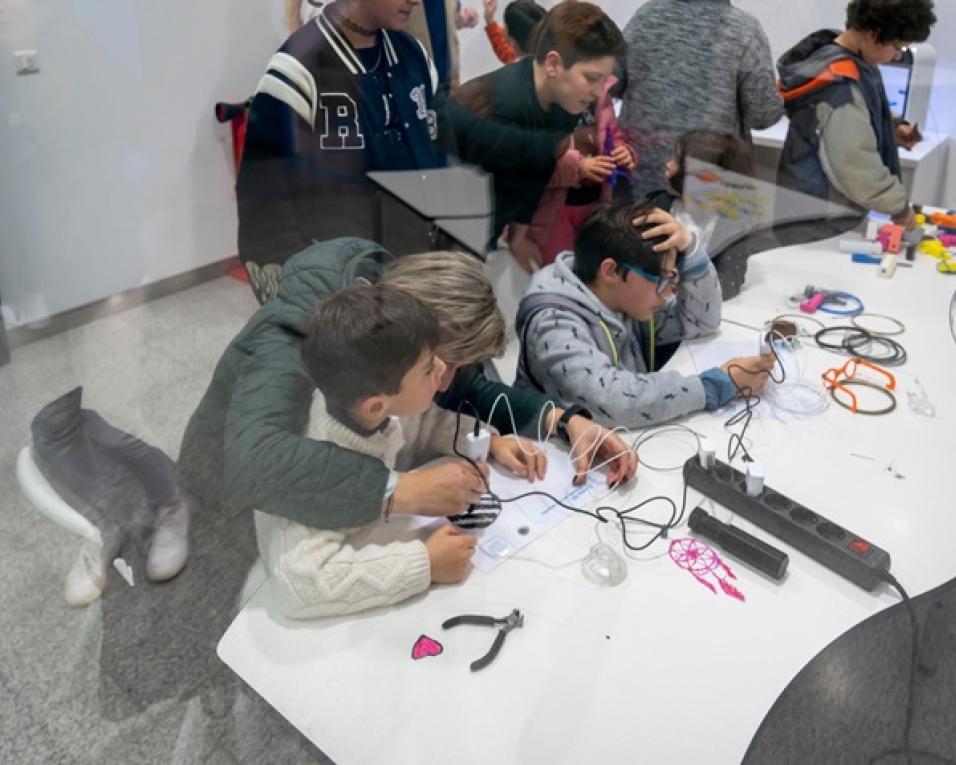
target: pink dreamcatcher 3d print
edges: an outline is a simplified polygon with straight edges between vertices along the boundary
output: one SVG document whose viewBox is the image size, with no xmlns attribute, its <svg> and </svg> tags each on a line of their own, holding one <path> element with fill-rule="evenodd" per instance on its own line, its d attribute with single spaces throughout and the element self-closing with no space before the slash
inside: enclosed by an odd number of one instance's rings
<svg viewBox="0 0 956 765">
<path fill-rule="evenodd" d="M 728 580 L 737 578 L 730 568 L 722 560 L 714 548 L 698 539 L 687 537 L 673 540 L 669 547 L 669 557 L 679 567 L 687 571 L 700 583 L 716 594 L 717 588 L 711 579 L 715 580 L 725 594 L 742 602 L 746 600 L 744 594 Z"/>
</svg>

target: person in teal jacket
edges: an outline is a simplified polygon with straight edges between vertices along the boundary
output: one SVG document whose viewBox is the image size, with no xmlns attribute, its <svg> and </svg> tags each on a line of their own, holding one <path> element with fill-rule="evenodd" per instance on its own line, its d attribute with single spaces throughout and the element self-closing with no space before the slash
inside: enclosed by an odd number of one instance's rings
<svg viewBox="0 0 956 765">
<path fill-rule="evenodd" d="M 504 321 L 479 261 L 458 253 L 437 253 L 400 259 L 392 269 L 385 269 L 393 257 L 376 244 L 362 239 L 346 238 L 315 244 L 292 257 L 283 267 L 275 298 L 263 305 L 229 345 L 218 364 L 208 388 L 186 428 L 178 460 L 182 484 L 208 506 L 227 503 L 284 517 L 297 522 L 333 529 L 366 524 L 381 516 L 390 497 L 393 512 L 441 516 L 463 512 L 483 491 L 482 480 L 464 460 L 412 473 L 390 473 L 379 460 L 329 444 L 303 438 L 314 387 L 301 357 L 301 348 L 312 314 L 325 296 L 356 283 L 384 280 L 414 293 L 437 310 L 441 325 L 440 352 L 450 369 L 436 403 L 454 412 L 467 401 L 486 422 L 496 398 L 503 392 L 509 397 L 518 432 L 534 433 L 540 413 L 551 399 L 531 391 L 520 391 L 486 378 L 479 363 L 501 351 L 504 343 Z M 620 438 L 591 423 L 587 411 L 558 407 L 544 421 L 577 443 L 576 462 L 583 478 L 594 445 L 598 445 L 597 463 L 613 458 L 608 479 L 613 485 L 632 478 L 637 460 Z M 513 432 L 506 408 L 499 404 L 490 423 L 503 433 Z"/>
</svg>

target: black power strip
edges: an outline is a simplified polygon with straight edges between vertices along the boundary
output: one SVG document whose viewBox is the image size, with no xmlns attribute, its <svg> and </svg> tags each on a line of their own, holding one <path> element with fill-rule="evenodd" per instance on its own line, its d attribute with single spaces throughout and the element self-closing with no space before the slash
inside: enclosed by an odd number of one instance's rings
<svg viewBox="0 0 956 765">
<path fill-rule="evenodd" d="M 754 498 L 746 493 L 745 474 L 718 460 L 710 470 L 702 467 L 696 455 L 685 462 L 683 473 L 687 485 L 700 492 L 866 590 L 872 592 L 883 580 L 881 572 L 888 572 L 891 564 L 890 554 L 862 537 L 830 521 L 791 499 L 765 486 L 762 493 Z"/>
</svg>

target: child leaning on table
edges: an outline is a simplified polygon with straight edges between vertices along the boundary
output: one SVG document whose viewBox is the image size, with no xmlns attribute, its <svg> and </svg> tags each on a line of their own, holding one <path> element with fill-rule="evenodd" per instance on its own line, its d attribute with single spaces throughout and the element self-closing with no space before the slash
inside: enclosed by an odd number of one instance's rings
<svg viewBox="0 0 956 765">
<path fill-rule="evenodd" d="M 431 401 L 440 388 L 446 366 L 436 354 L 439 341 L 439 322 L 433 309 L 416 298 L 396 288 L 379 285 L 355 287 L 333 295 L 322 303 L 312 320 L 302 353 L 307 368 L 317 386 L 306 432 L 308 438 L 333 442 L 350 450 L 380 459 L 391 470 L 398 461 L 413 468 L 436 456 L 453 454 L 455 414 L 438 408 Z M 258 547 L 277 595 L 282 613 L 289 618 L 308 618 L 349 613 L 397 603 L 427 589 L 431 582 L 454 583 L 463 580 L 477 540 L 445 524 L 422 542 L 419 531 L 390 518 L 387 504 L 382 519 L 368 525 L 337 529 L 314 528 L 256 510 L 255 519 Z M 492 436 L 491 456 L 513 449 L 513 441 Z M 459 448 L 475 420 L 463 416 Z M 343 481 L 342 492 L 348 492 L 348 483 Z"/>
</svg>

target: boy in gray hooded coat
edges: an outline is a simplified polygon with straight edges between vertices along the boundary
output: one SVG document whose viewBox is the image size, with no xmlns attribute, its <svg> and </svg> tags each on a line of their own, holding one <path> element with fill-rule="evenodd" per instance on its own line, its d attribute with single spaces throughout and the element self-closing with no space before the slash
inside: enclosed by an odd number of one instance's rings
<svg viewBox="0 0 956 765">
<path fill-rule="evenodd" d="M 561 254 L 555 263 L 536 273 L 518 309 L 517 328 L 521 349 L 516 385 L 544 390 L 569 406 L 579 406 L 604 425 L 636 428 L 656 424 L 705 408 L 719 408 L 748 386 L 753 393 L 762 387 L 775 359 L 772 355 L 734 359 L 698 375 L 656 371 L 655 347 L 709 334 L 717 330 L 721 316 L 721 290 L 714 267 L 694 234 L 664 211 L 644 202 L 603 204 L 589 216 L 577 238 L 574 251 Z"/>
</svg>

